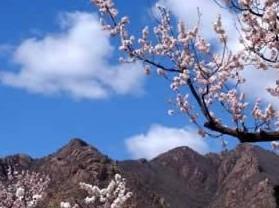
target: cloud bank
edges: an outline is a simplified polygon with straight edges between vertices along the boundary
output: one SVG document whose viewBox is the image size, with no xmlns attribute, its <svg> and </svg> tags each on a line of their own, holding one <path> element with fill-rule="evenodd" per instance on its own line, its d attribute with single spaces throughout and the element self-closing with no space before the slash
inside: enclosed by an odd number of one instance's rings
<svg viewBox="0 0 279 208">
<path fill-rule="evenodd" d="M 205 140 L 192 130 L 188 129 L 172 128 L 160 125 L 152 125 L 148 132 L 144 134 L 139 134 L 126 139 L 126 145 L 127 149 L 130 154 L 134 159 L 143 158 L 150 159 L 162 153 L 179 146 L 187 146 L 202 154 L 209 152 L 209 147 Z"/>
<path fill-rule="evenodd" d="M 97 17 L 92 14 L 81 12 L 63 14 L 60 20 L 61 32 L 54 34 L 48 34 L 40 40 L 35 37 L 25 40 L 15 49 L 13 56 L 13 61 L 17 64 L 19 68 L 16 72 L 4 70 L 0 71 L 0 79 L 3 84 L 14 87 L 24 89 L 30 92 L 46 94 L 66 94 L 74 98 L 81 99 L 98 99 L 105 98 L 113 94 L 134 94 L 142 91 L 143 79 L 143 74 L 140 69 L 140 65 L 124 65 L 118 64 L 112 65 L 107 62 L 111 56 L 113 49 L 109 41 L 109 35 L 102 30 Z"/>
</svg>

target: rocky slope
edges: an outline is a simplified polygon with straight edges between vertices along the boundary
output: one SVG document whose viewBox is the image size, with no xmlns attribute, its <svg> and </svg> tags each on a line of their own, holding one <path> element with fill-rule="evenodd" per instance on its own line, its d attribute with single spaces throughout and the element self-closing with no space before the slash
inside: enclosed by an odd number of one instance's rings
<svg viewBox="0 0 279 208">
<path fill-rule="evenodd" d="M 77 184 L 81 181 L 104 186 L 108 183 L 115 173 L 119 173 L 127 178 L 129 188 L 134 194 L 127 207 L 144 208 L 243 208 L 275 208 L 279 207 L 279 157 L 272 152 L 264 150 L 259 147 L 247 144 L 240 145 L 234 150 L 217 154 L 209 154 L 204 156 L 199 154 L 187 147 L 180 147 L 160 155 L 151 161 L 143 160 L 114 161 L 101 153 L 96 149 L 83 141 L 78 139 L 74 139 L 68 144 L 53 154 L 40 159 L 34 159 L 25 155 L 17 155 L 4 158 L 0 160 L 0 180 L 5 180 L 5 168 L 8 165 L 18 166 L 18 168 L 33 170 L 46 173 L 51 177 L 52 182 L 47 191 L 47 199 L 39 206 L 42 208 L 50 208 L 58 207 L 59 201 L 68 200 L 75 198 L 82 198 L 85 194 L 80 191 Z"/>
</svg>

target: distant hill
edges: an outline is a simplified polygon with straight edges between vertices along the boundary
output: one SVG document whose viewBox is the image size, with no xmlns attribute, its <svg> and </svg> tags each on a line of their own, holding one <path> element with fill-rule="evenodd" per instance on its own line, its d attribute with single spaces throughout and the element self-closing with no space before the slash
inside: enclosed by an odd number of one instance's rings
<svg viewBox="0 0 279 208">
<path fill-rule="evenodd" d="M 73 139 L 65 146 L 55 153 L 40 159 L 34 159 L 25 155 L 16 155 L 3 158 L 0 161 L 0 180 L 6 180 L 5 168 L 9 165 L 17 166 L 20 169 L 25 169 L 47 173 L 51 178 L 52 182 L 47 191 L 47 198 L 40 206 L 40 208 L 53 208 L 58 207 L 60 201 L 78 198 L 82 199 L 85 193 L 81 192 L 78 185 L 79 182 L 86 182 L 104 187 L 116 173 L 121 173 L 122 176 L 127 178 L 127 186 L 134 194 L 126 207 L 133 208 L 164 208 L 168 207 L 173 208 L 279 208 L 279 157 L 275 154 L 259 147 L 248 144 L 241 144 L 234 150 L 217 154 L 208 154 L 204 156 L 199 154 L 188 147 L 179 147 L 160 155 L 154 159 L 149 161 L 143 159 L 139 160 L 118 161 L 114 161 L 80 139 Z"/>
</svg>

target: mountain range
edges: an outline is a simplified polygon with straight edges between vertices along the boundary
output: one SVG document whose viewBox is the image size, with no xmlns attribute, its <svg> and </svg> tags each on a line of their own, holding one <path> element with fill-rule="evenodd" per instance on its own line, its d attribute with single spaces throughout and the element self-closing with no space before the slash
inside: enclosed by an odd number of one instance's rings
<svg viewBox="0 0 279 208">
<path fill-rule="evenodd" d="M 84 182 L 105 187 L 117 172 L 127 179 L 128 189 L 133 192 L 133 196 L 128 202 L 126 207 L 133 208 L 279 208 L 279 158 L 275 153 L 250 144 L 241 144 L 233 150 L 223 152 L 219 154 L 212 153 L 201 155 L 187 147 L 178 147 L 160 155 L 151 160 L 140 159 L 136 160 L 115 161 L 80 139 L 72 139 L 69 143 L 54 153 L 39 159 L 34 159 L 27 155 L 19 154 L 0 159 L 0 180 L 5 180 L 7 166 L 13 166 L 21 169 L 39 172 L 49 175 L 51 179 L 51 183 L 47 190 L 46 199 L 40 204 L 40 208 L 58 208 L 60 201 L 69 201 L 83 198 L 85 193 L 81 192 L 77 183 Z"/>
</svg>

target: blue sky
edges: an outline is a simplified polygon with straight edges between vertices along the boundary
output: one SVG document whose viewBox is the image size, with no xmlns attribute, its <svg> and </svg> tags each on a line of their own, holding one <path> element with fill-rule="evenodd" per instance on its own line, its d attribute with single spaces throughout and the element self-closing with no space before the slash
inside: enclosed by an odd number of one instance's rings
<svg viewBox="0 0 279 208">
<path fill-rule="evenodd" d="M 206 142 L 198 138 L 193 142 L 197 135 L 183 115 L 168 116 L 167 112 L 169 108 L 168 100 L 172 95 L 166 81 L 155 76 L 145 77 L 139 71 L 141 66 L 123 67 L 116 62 L 117 53 L 113 41 L 106 37 L 96 28 L 95 10 L 87 0 L 55 0 L 50 1 L 24 0 L 9 0 L 0 3 L 0 24 L 2 28 L 0 35 L 0 74 L 1 78 L 0 95 L 0 156 L 17 153 L 25 153 L 38 157 L 52 153 L 73 138 L 82 138 L 102 151 L 115 159 L 126 159 L 132 157 L 152 157 L 156 153 L 176 145 L 188 144 L 199 151 L 203 152 L 220 150 L 220 144 L 211 138 Z M 135 27 L 130 27 L 133 32 L 141 32 L 138 28 L 149 23 L 151 18 L 148 14 L 152 1 L 146 0 L 125 1 L 119 0 L 115 1 L 121 12 L 131 17 Z M 71 50 L 78 49 L 81 44 L 83 48 L 81 52 L 67 54 L 75 61 L 69 60 L 59 50 L 64 47 Z M 127 68 L 132 70 L 123 78 L 118 72 Z M 96 34 L 92 34 L 92 39 L 85 40 L 91 37 L 83 33 L 96 30 Z M 85 57 L 84 51 L 93 54 L 92 61 Z M 190 141 L 185 141 L 185 137 L 189 137 Z M 57 48 L 57 54 L 52 56 Z M 90 82 L 96 83 L 93 87 Z M 157 138 L 162 137 L 162 142 Z M 91 25 L 89 20 L 95 23 Z"/>
<path fill-rule="evenodd" d="M 1 113 L 0 138 L 0 154 L 4 155 L 22 152 L 30 154 L 33 156 L 41 156 L 52 152 L 66 143 L 70 138 L 77 137 L 82 138 L 101 149 L 104 152 L 115 158 L 128 158 L 123 139 L 138 133 L 146 131 L 152 123 L 166 124 L 175 126 L 179 123 L 176 119 L 170 120 L 166 112 L 168 107 L 166 90 L 147 81 L 144 95 L 134 96 L 116 96 L 103 100 L 77 100 L 70 98 L 65 95 L 53 95 L 47 96 L 31 93 L 24 90 L 2 85 L 0 88 L 1 103 L 0 104 Z M 64 12 L 84 11 L 94 13 L 94 9 L 87 1 L 83 0 L 78 1 L 74 0 L 42 1 L 31 0 L 21 1 L 12 0 L 10 1 L 1 2 L 0 11 L 0 23 L 3 29 L 0 35 L 0 44 L 2 45 L 1 58 L 1 70 L 20 70 L 11 62 L 11 50 L 27 38 L 34 37 L 42 38 L 46 33 L 60 32 L 57 20 L 60 14 Z M 128 4 L 119 5 L 126 11 L 137 12 L 138 6 L 135 8 Z M 140 4 L 138 0 L 138 4 L 146 8 L 149 4 Z M 161 85 L 163 81 L 158 79 L 158 85 Z M 144 15 L 140 20 L 144 21 Z M 130 11 L 132 7 L 134 11 Z M 183 125 L 182 121 L 179 125 Z"/>
</svg>

